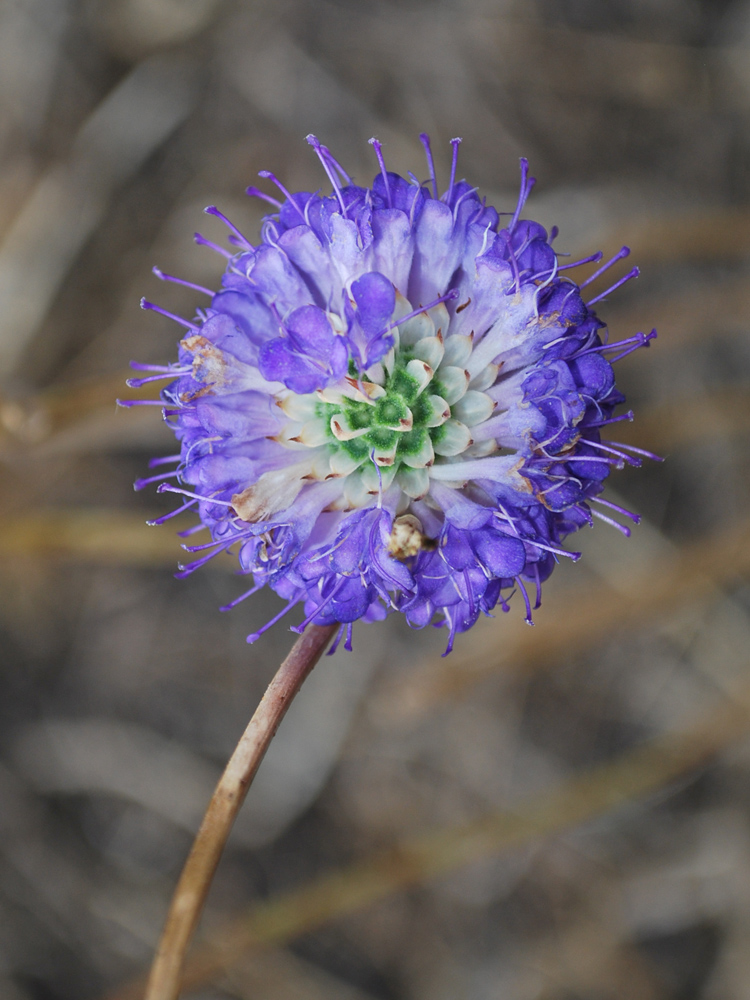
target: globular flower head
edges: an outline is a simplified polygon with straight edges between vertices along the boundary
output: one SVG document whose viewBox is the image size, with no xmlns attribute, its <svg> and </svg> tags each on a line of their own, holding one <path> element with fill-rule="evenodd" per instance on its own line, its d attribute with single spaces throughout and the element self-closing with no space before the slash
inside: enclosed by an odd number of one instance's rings
<svg viewBox="0 0 750 1000">
<path fill-rule="evenodd" d="M 426 135 L 430 181 L 407 180 L 386 169 L 379 142 L 371 140 L 381 169 L 370 188 L 357 186 L 325 146 L 308 136 L 331 183 L 332 193 L 290 192 L 273 176 L 281 201 L 250 187 L 273 207 L 254 246 L 229 221 L 231 245 L 221 288 L 197 314 L 179 345 L 179 361 L 144 379 L 171 378 L 159 402 L 181 445 L 174 470 L 136 483 L 174 477 L 178 483 L 159 487 L 182 495 L 212 536 L 200 557 L 181 571 L 185 575 L 219 552 L 235 546 L 242 571 L 253 576 L 253 592 L 267 583 L 292 606 L 304 602 L 305 622 L 349 626 L 356 620 L 376 621 L 396 609 L 415 627 L 445 623 L 452 638 L 519 590 L 531 620 L 527 582 L 533 583 L 538 606 L 542 585 L 560 556 L 578 557 L 560 547 L 565 537 L 598 516 L 599 494 L 612 467 L 641 461 L 631 450 L 600 441 L 600 427 L 622 418 L 612 414 L 624 398 L 615 387 L 612 361 L 649 342 L 655 332 L 608 345 L 602 338 L 604 324 L 581 295 L 583 287 L 630 251 L 624 249 L 579 287 L 565 271 L 602 256 L 562 265 L 551 245 L 556 234 L 520 217 L 533 184 L 522 159 L 520 196 L 514 211 L 501 218 L 468 182 L 455 180 L 459 140 L 454 140 L 450 182 L 440 195 Z M 634 268 L 612 287 L 637 274 Z"/>
</svg>

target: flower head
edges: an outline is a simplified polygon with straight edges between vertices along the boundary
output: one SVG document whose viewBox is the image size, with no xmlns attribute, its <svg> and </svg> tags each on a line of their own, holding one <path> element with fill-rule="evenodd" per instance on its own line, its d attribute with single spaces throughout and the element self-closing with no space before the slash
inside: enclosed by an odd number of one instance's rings
<svg viewBox="0 0 750 1000">
<path fill-rule="evenodd" d="M 523 159 L 519 202 L 504 222 L 468 182 L 455 180 L 459 139 L 455 139 L 449 187 L 439 195 L 428 138 L 423 135 L 431 177 L 427 185 L 387 171 L 378 140 L 371 140 L 381 169 L 370 189 L 356 185 L 326 147 L 310 136 L 333 193 L 289 192 L 271 173 L 282 199 L 248 188 L 273 206 L 255 247 L 216 210 L 230 228 L 228 261 L 221 288 L 197 314 L 179 345 L 179 361 L 131 384 L 170 377 L 159 402 L 181 445 L 174 470 L 136 483 L 175 478 L 159 488 L 185 496 L 179 511 L 194 508 L 213 539 L 181 573 L 189 573 L 219 552 L 235 546 L 242 571 L 253 576 L 254 586 L 231 606 L 267 583 L 288 602 L 285 611 L 304 601 L 305 623 L 348 625 L 359 619 L 373 621 L 397 609 L 417 628 L 434 621 L 448 626 L 450 641 L 519 590 L 531 621 L 527 582 L 533 583 L 539 605 L 542 584 L 560 556 L 579 557 L 560 547 L 564 538 L 597 516 L 619 526 L 591 504 L 614 506 L 598 498 L 611 468 L 641 462 L 632 449 L 600 441 L 600 427 L 632 415 L 612 416 L 624 398 L 615 387 L 612 362 L 650 341 L 656 332 L 612 344 L 602 341 L 603 324 L 591 307 L 607 293 L 584 303 L 581 289 L 630 251 L 624 249 L 579 286 L 564 271 L 602 257 L 561 265 L 543 226 L 519 218 L 534 182 Z M 613 288 L 638 273 L 633 268 Z"/>
</svg>

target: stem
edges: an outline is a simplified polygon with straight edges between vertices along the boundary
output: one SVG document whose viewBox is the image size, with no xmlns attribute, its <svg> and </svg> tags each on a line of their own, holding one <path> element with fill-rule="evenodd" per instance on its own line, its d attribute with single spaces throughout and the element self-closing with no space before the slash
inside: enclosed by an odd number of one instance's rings
<svg viewBox="0 0 750 1000">
<path fill-rule="evenodd" d="M 232 826 L 260 764 L 290 704 L 340 626 L 336 623 L 328 626 L 310 625 L 297 640 L 271 682 L 240 740 L 214 792 L 174 893 L 148 982 L 144 1000 L 177 1000 L 186 953 L 199 920 L 208 891 Z"/>
</svg>

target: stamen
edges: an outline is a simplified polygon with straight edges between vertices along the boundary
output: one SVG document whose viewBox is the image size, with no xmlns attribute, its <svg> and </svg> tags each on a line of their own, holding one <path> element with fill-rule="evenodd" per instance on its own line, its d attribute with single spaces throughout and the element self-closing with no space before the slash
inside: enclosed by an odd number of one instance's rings
<svg viewBox="0 0 750 1000">
<path fill-rule="evenodd" d="M 194 242 L 198 245 L 207 247 L 224 256 L 227 260 L 231 260 L 233 256 L 229 251 L 204 237 L 202 234 L 196 232 L 194 235 Z"/>
<path fill-rule="evenodd" d="M 645 336 L 639 335 L 642 339 L 626 349 L 614 357 L 609 359 L 610 363 L 613 364 L 620 360 L 642 347 L 649 347 L 651 340 L 658 338 L 656 329 L 652 329 L 651 333 Z"/>
<path fill-rule="evenodd" d="M 310 197 L 305 204 L 304 211 L 303 215 L 307 225 L 312 228 L 309 216 L 309 210 L 312 203 L 313 205 L 313 200 L 319 195 L 321 189 L 317 189 Z M 369 197 L 369 190 L 368 195 Z"/>
<path fill-rule="evenodd" d="M 612 502 L 599 497 L 591 497 L 588 501 L 603 505 L 615 510 L 621 514 L 627 517 L 635 523 L 640 525 L 641 517 L 639 514 L 632 512 L 627 509 Z"/>
<path fill-rule="evenodd" d="M 451 653 L 453 649 L 456 632 L 456 625 L 451 616 L 448 608 L 447 607 L 443 609 L 444 617 L 449 627 L 449 635 L 447 645 L 442 657 L 445 657 Z"/>
<path fill-rule="evenodd" d="M 155 458 L 150 459 L 148 463 L 148 468 L 154 468 L 172 462 L 179 462 L 181 458 L 180 453 L 175 455 Z"/>
<path fill-rule="evenodd" d="M 155 519 L 147 520 L 146 524 L 150 526 L 157 526 L 163 524 L 168 520 L 182 513 L 195 505 L 196 501 L 194 500 L 190 500 L 182 505 L 182 506 L 170 512 Z M 201 522 L 200 526 L 202 529 L 203 525 Z"/>
<path fill-rule="evenodd" d="M 134 491 L 140 491 L 148 485 L 154 482 L 165 480 L 179 474 L 176 469 L 168 472 L 155 475 L 150 477 L 140 478 L 136 479 L 133 485 Z"/>
<path fill-rule="evenodd" d="M 664 458 L 648 451 L 636 447 L 632 445 L 618 442 L 610 442 L 616 446 L 643 456 L 655 461 L 662 462 Z"/>
<path fill-rule="evenodd" d="M 650 334 L 646 335 L 640 332 L 631 337 L 610 343 L 600 344 L 580 351 L 573 356 L 577 358 L 590 353 L 603 353 L 631 345 L 635 345 L 633 349 L 644 346 L 649 343 L 651 339 L 655 339 L 657 335 L 654 329 Z"/>
<path fill-rule="evenodd" d="M 174 369 L 170 371 L 141 378 L 130 378 L 126 380 L 126 386 L 133 388 L 139 388 L 148 383 L 154 382 L 190 374 L 193 369 L 189 368 L 187 369 Z"/>
<path fill-rule="evenodd" d="M 526 615 L 525 620 L 530 625 L 534 625 L 532 617 L 532 611 L 530 602 L 526 588 L 520 576 L 516 576 L 514 579 L 522 593 L 526 609 Z"/>
<path fill-rule="evenodd" d="M 534 294 L 534 312 L 537 320 L 539 316 L 539 295 L 553 282 L 557 275 L 558 267 L 558 261 L 555 257 L 555 264 L 549 277 L 543 282 L 539 286 Z"/>
<path fill-rule="evenodd" d="M 176 533 L 178 537 L 183 538 L 191 537 L 201 531 L 206 530 L 206 526 L 202 521 L 192 526 Z"/>
<path fill-rule="evenodd" d="M 534 605 L 534 610 L 538 610 L 541 606 L 542 600 L 542 585 L 539 570 L 538 562 L 533 563 L 534 576 L 534 580 L 536 591 L 536 601 Z"/>
<path fill-rule="evenodd" d="M 250 186 L 246 188 L 246 194 L 252 197 L 255 197 L 265 201 L 278 209 L 282 208 L 282 203 L 255 186 Z"/>
<path fill-rule="evenodd" d="M 279 232 L 275 224 L 269 220 L 265 220 L 262 226 L 261 237 L 262 235 L 262 241 L 271 245 L 278 249 Z"/>
<path fill-rule="evenodd" d="M 452 289 L 447 293 L 432 302 L 413 311 L 386 326 L 382 332 L 383 334 L 388 332 L 392 329 L 422 313 L 427 311 L 444 302 L 455 299 L 460 295 L 458 289 Z"/>
<path fill-rule="evenodd" d="M 591 283 L 613 266 L 616 262 L 629 256 L 631 251 L 629 247 L 623 246 L 620 251 L 580 284 L 580 288 L 582 289 Z"/>
<path fill-rule="evenodd" d="M 570 509 L 576 511 L 584 517 L 589 527 L 593 527 L 594 525 L 593 516 L 590 510 L 586 504 L 582 502 L 580 502 L 573 505 Z"/>
<path fill-rule="evenodd" d="M 352 643 L 353 627 L 353 623 L 349 622 L 341 625 L 333 644 L 329 650 L 327 655 L 333 655 L 336 651 L 343 635 L 345 634 L 346 638 L 345 637 L 344 647 L 348 652 L 352 652 L 353 648 Z"/>
<path fill-rule="evenodd" d="M 415 189 L 413 199 L 410 208 L 409 216 L 409 220 L 410 226 L 414 226 L 415 213 L 416 205 L 421 192 L 421 186 L 417 185 Z"/>
<path fill-rule="evenodd" d="M 586 258 L 584 258 L 575 262 L 566 264 L 558 268 L 558 271 L 575 268 L 587 263 L 600 261 L 603 256 L 603 251 L 598 251 Z"/>
<path fill-rule="evenodd" d="M 632 410 L 618 416 L 584 425 L 590 427 L 600 427 L 619 422 L 626 421 L 632 422 L 634 418 L 634 414 Z"/>
<path fill-rule="evenodd" d="M 524 157 L 520 158 L 521 178 L 521 183 L 517 205 L 510 224 L 507 230 L 512 234 L 518 221 L 521 212 L 536 182 L 535 179 L 528 176 L 528 160 Z"/>
<path fill-rule="evenodd" d="M 352 185 L 352 178 L 335 157 L 331 153 L 329 148 L 325 146 L 321 146 L 321 150 L 332 167 L 337 170 L 346 185 Z"/>
<path fill-rule="evenodd" d="M 509 231 L 505 231 L 503 235 L 506 241 L 512 269 L 514 276 L 515 291 L 520 293 L 520 274 L 517 261 L 513 250 L 512 243 Z M 513 286 L 506 294 L 509 294 L 514 291 Z"/>
<path fill-rule="evenodd" d="M 579 290 L 577 284 L 565 275 L 560 281 L 569 281 L 571 285 L 570 289 L 563 299 L 563 308 L 570 297 Z M 564 337 L 559 339 L 565 339 Z"/>
<path fill-rule="evenodd" d="M 467 223 L 467 228 L 476 222 L 484 212 L 486 208 L 486 196 L 477 208 L 473 215 L 470 218 Z M 458 198 L 457 205 L 463 200 L 463 194 L 459 200 Z M 455 208 L 454 210 L 454 223 L 456 218 Z M 488 222 L 488 228 L 491 228 L 492 224 Z M 477 189 L 473 189 L 471 193 Z"/>
<path fill-rule="evenodd" d="M 552 272 L 576 268 L 584 264 L 601 260 L 603 253 L 599 251 L 587 257 L 572 263 L 568 263 L 560 266 L 558 260 L 557 266 L 552 269 Z M 551 273 L 549 270 L 545 272 L 540 272 L 537 277 L 541 278 L 545 274 Z M 565 256 L 563 253 L 556 256 Z"/>
<path fill-rule="evenodd" d="M 169 372 L 173 370 L 172 365 L 153 365 L 141 363 L 134 361 L 130 361 L 129 366 L 135 370 L 161 372 Z"/>
<path fill-rule="evenodd" d="M 324 152 L 325 149 L 314 134 L 309 134 L 305 139 L 314 149 L 333 187 L 340 205 L 342 214 L 346 219 L 347 215 L 346 206 L 344 202 L 338 180 L 333 171 Z"/>
<path fill-rule="evenodd" d="M 369 144 L 373 146 L 381 170 L 381 174 L 383 179 L 389 208 L 392 208 L 392 200 L 387 172 L 382 151 L 382 144 L 374 137 L 368 140 Z"/>
<path fill-rule="evenodd" d="M 317 606 L 298 626 L 292 626 L 291 631 L 301 634 L 304 630 L 314 619 L 336 596 L 348 581 L 348 577 L 344 576 L 337 585 L 334 586 L 330 595 Z"/>
<path fill-rule="evenodd" d="M 165 405 L 163 401 L 159 400 L 134 400 L 116 399 L 116 404 L 119 406 L 128 408 L 136 406 L 155 406 L 164 407 Z"/>
<path fill-rule="evenodd" d="M 528 233 L 523 243 L 515 250 L 517 257 L 520 257 L 531 242 L 531 237 Z"/>
<path fill-rule="evenodd" d="M 328 650 L 326 654 L 328 656 L 332 656 L 336 651 L 339 645 L 345 629 L 345 625 L 341 624 L 331 645 Z"/>
<path fill-rule="evenodd" d="M 142 298 L 140 302 L 141 309 L 155 311 L 168 318 L 189 329 L 196 331 L 199 329 L 197 325 L 184 319 L 181 317 L 152 303 L 144 298 Z"/>
<path fill-rule="evenodd" d="M 177 579 L 185 579 L 198 569 L 207 563 L 220 553 L 231 547 L 235 540 L 233 539 L 228 542 L 223 543 L 211 553 L 187 565 L 178 564 L 178 572 L 173 575 Z"/>
<path fill-rule="evenodd" d="M 568 483 L 572 483 L 580 489 L 582 488 L 581 480 L 571 475 L 566 476 L 554 475 L 550 473 L 547 477 L 552 481 L 552 485 L 544 490 L 538 492 L 540 496 L 545 496 L 555 491 L 560 485 L 564 485 Z"/>
<path fill-rule="evenodd" d="M 482 257 L 484 254 L 488 244 L 488 240 L 489 234 L 491 230 L 491 224 L 489 221 L 485 229 L 483 235 L 482 245 L 478 254 L 477 253 L 477 257 Z M 456 219 L 456 209 L 454 209 L 454 224 Z M 460 198 L 457 205 L 461 200 Z"/>
<path fill-rule="evenodd" d="M 511 609 L 509 604 L 501 592 L 498 597 L 498 603 L 500 603 L 503 613 L 509 613 Z"/>
<path fill-rule="evenodd" d="M 375 468 L 378 478 L 378 495 L 377 508 L 381 510 L 382 506 L 383 488 L 382 473 L 380 467 L 375 458 L 375 450 L 373 447 L 369 457 Z"/>
<path fill-rule="evenodd" d="M 462 574 L 468 597 L 469 609 L 470 615 L 473 616 L 476 610 L 475 600 L 473 590 L 469 573 L 467 569 L 464 569 Z"/>
<path fill-rule="evenodd" d="M 457 137 L 449 141 L 453 149 L 451 170 L 450 175 L 449 187 L 445 197 L 447 202 L 450 202 L 454 186 L 457 166 L 458 152 L 458 148 L 462 141 L 461 137 Z"/>
<path fill-rule="evenodd" d="M 563 457 L 561 456 L 559 460 L 561 464 L 570 462 L 583 463 L 602 463 L 610 465 L 618 469 L 624 469 L 624 461 L 607 458 L 603 456 L 572 455 L 572 456 Z M 588 444 L 591 442 L 585 442 Z"/>
<path fill-rule="evenodd" d="M 541 549 L 548 551 L 557 556 L 569 557 L 573 562 L 577 562 L 581 557 L 582 553 L 578 552 L 573 552 L 557 547 L 545 544 L 535 539 L 520 536 L 522 541 Z"/>
<path fill-rule="evenodd" d="M 204 209 L 204 213 L 219 218 L 235 235 L 246 249 L 253 249 L 252 246 L 242 233 L 216 206 L 209 206 Z"/>
<path fill-rule="evenodd" d="M 611 447 L 601 442 L 595 442 L 583 437 L 582 443 L 596 449 L 601 450 L 613 455 L 617 456 L 629 464 L 634 467 L 640 467 L 642 464 L 639 459 L 632 458 L 628 455 L 618 451 L 615 447 Z"/>
<path fill-rule="evenodd" d="M 628 281 L 636 277 L 640 274 L 640 269 L 636 266 L 622 278 L 602 293 L 587 302 L 587 306 L 590 306 L 600 301 L 620 287 Z"/>
<path fill-rule="evenodd" d="M 424 147 L 432 186 L 434 199 L 438 199 L 438 190 L 433 156 L 431 148 L 429 135 L 426 133 L 421 133 L 419 137 Z"/>
<path fill-rule="evenodd" d="M 622 533 L 625 537 L 629 538 L 632 533 L 629 527 L 622 525 L 606 515 L 596 510 L 592 510 L 591 512 L 593 516 L 615 528 Z"/>
<path fill-rule="evenodd" d="M 185 465 L 189 464 L 194 449 L 207 444 L 210 446 L 211 444 L 222 440 L 222 437 L 217 435 L 198 439 L 191 444 L 185 453 L 184 460 Z M 208 452 L 209 454 L 213 453 L 213 449 L 209 447 Z"/>
<path fill-rule="evenodd" d="M 455 222 L 458 217 L 458 208 L 462 201 L 463 201 L 467 198 L 470 198 L 474 193 L 475 195 L 480 188 L 469 188 L 469 190 L 464 192 L 461 197 L 456 200 L 456 203 L 453 207 L 453 221 Z M 489 225 L 487 228 L 490 229 Z"/>
<path fill-rule="evenodd" d="M 517 518 L 513 518 L 503 505 L 498 501 L 498 510 L 496 511 L 494 516 L 500 521 L 505 521 L 512 530 L 514 535 L 517 537 L 521 537 L 515 522 Z"/>
<path fill-rule="evenodd" d="M 200 495 L 183 489 L 170 486 L 169 484 L 163 483 L 156 491 L 160 493 L 167 492 L 175 493 L 194 498 L 200 502 L 215 504 L 228 507 L 233 509 L 233 505 L 231 502 L 218 499 L 210 496 Z"/>
<path fill-rule="evenodd" d="M 213 297 L 214 292 L 209 289 L 197 284 L 162 272 L 158 267 L 154 266 L 152 271 L 156 277 L 163 281 L 166 281 L 188 287 Z"/>
<path fill-rule="evenodd" d="M 249 597 L 253 595 L 264 587 L 264 583 L 257 584 L 227 604 L 219 608 L 220 611 L 225 612 L 232 609 Z"/>
<path fill-rule="evenodd" d="M 305 221 L 305 215 L 294 197 L 288 190 L 277 178 L 274 174 L 266 170 L 259 171 L 259 176 L 265 179 L 269 179 L 275 184 L 290 203 L 294 206 L 301 218 Z"/>
<path fill-rule="evenodd" d="M 211 541 L 198 545 L 191 545 L 181 544 L 181 548 L 187 552 L 194 553 L 210 549 L 222 544 L 222 541 L 213 539 Z M 232 542 L 224 544 L 231 544 L 235 541 L 241 540 L 244 536 L 238 535 Z"/>
</svg>

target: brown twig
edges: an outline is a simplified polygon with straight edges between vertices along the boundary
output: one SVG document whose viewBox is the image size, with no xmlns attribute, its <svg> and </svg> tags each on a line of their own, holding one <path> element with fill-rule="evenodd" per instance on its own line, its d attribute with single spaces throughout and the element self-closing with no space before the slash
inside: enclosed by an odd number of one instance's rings
<svg viewBox="0 0 750 1000">
<path fill-rule="evenodd" d="M 214 874 L 233 824 L 259 766 L 291 702 L 327 647 L 338 625 L 309 626 L 296 642 L 272 680 L 230 759 L 213 795 L 175 891 L 146 989 L 146 1000 L 177 1000 L 187 950 L 196 927 Z"/>
</svg>

